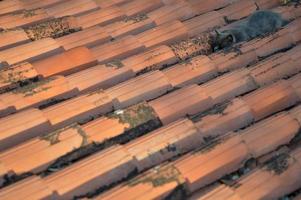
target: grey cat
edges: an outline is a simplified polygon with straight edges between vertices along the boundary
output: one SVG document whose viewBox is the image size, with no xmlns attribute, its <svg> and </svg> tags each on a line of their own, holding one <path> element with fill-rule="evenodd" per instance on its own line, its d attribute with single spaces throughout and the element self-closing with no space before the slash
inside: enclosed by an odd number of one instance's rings
<svg viewBox="0 0 301 200">
<path fill-rule="evenodd" d="M 259 36 L 263 36 L 267 34 L 272 33 L 289 23 L 288 21 L 282 18 L 280 14 L 271 11 L 261 10 L 254 13 L 249 17 L 247 19 L 243 20 L 237 25 L 221 32 L 216 30 L 216 36 L 214 44 L 214 50 L 222 49 L 229 47 L 234 44 L 237 43 L 250 40 Z"/>
</svg>

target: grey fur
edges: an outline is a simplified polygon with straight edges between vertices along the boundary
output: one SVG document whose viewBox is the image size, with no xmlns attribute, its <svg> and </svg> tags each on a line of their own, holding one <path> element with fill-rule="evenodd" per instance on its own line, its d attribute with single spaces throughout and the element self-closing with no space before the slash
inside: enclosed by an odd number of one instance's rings
<svg viewBox="0 0 301 200">
<path fill-rule="evenodd" d="M 221 32 L 217 32 L 215 45 L 214 49 L 221 49 L 232 46 L 232 44 L 244 41 L 247 41 L 257 37 L 266 35 L 267 34 L 272 33 L 276 31 L 288 23 L 288 21 L 283 19 L 280 14 L 271 11 L 261 10 L 262 11 L 257 11 L 249 17 L 247 19 L 243 20 L 237 25 Z"/>
</svg>

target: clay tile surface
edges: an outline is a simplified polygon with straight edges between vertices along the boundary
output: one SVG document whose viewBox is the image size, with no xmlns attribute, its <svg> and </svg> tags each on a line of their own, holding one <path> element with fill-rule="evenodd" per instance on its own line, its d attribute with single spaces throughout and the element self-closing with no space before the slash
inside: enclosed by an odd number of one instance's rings
<svg viewBox="0 0 301 200">
<path fill-rule="evenodd" d="M 59 128 L 69 125 L 74 122 L 81 122 L 91 118 L 91 117 L 109 112 L 112 110 L 112 103 L 110 97 L 101 90 L 83 95 L 57 104 L 47 108 L 43 110 L 44 114 L 53 126 Z"/>
<path fill-rule="evenodd" d="M 167 46 L 163 45 L 155 48 L 153 48 L 143 53 L 138 54 L 125 59 L 120 62 L 125 66 L 131 68 L 134 72 L 135 73 L 143 72 L 151 70 L 159 69 L 163 67 L 165 65 L 173 64 L 177 62 L 178 60 L 176 56 L 172 50 Z"/>
<path fill-rule="evenodd" d="M 57 53 L 62 52 L 62 49 L 54 39 L 48 38 L 44 38 L 46 39 L 39 40 L 8 49 L 4 50 L 0 52 L 0 60 L 5 61 L 6 61 L 10 64 L 15 64 L 19 63 L 23 61 L 32 61 L 50 56 Z"/>
<path fill-rule="evenodd" d="M 138 41 L 136 37 L 134 36 L 129 35 L 115 41 L 107 43 L 103 45 L 97 46 L 91 49 L 92 52 L 94 56 L 98 61 L 100 64 L 112 61 L 117 60 L 117 61 L 130 56 L 138 53 L 144 50 L 145 48 L 144 44 Z"/>
<path fill-rule="evenodd" d="M 280 3 L 278 0 L 254 0 L 257 5 L 259 8 L 260 9 L 270 9 L 280 5 L 281 1 Z"/>
<path fill-rule="evenodd" d="M 195 14 L 190 4 L 184 1 L 179 1 L 174 4 L 167 5 L 160 8 L 156 10 L 149 13 L 148 16 L 152 19 L 154 20 L 157 25 L 163 24 L 169 21 L 175 20 L 179 20 L 183 21 L 188 19 L 194 16 Z"/>
<path fill-rule="evenodd" d="M 94 0 L 100 8 L 105 8 L 110 7 L 114 5 L 118 6 L 121 5 L 125 4 L 131 1 L 132 0 Z"/>
<path fill-rule="evenodd" d="M 21 0 L 21 2 L 23 2 L 25 8 L 28 9 L 45 8 L 52 6 L 59 3 L 63 2 L 65 0 L 46 0 L 42 1 L 38 0 Z"/>
<path fill-rule="evenodd" d="M 0 99 L 8 106 L 14 106 L 17 110 L 21 110 L 30 107 L 37 107 L 46 103 L 50 103 L 52 101 L 67 99 L 78 94 L 78 90 L 70 85 L 64 77 L 60 76 L 56 76 L 49 79 L 44 80 L 34 83 L 28 85 L 21 88 L 16 89 L 11 92 L 0 95 Z"/>
<path fill-rule="evenodd" d="M 217 0 L 213 2 L 211 2 L 204 0 L 186 0 L 192 7 L 195 13 L 200 14 L 206 13 L 210 11 L 217 10 L 220 8 L 226 7 L 226 6 L 231 4 L 232 3 L 236 1 L 232 0 Z"/>
<path fill-rule="evenodd" d="M 301 67 L 298 63 L 291 59 L 288 51 L 288 54 L 277 54 L 273 56 L 267 60 L 259 63 L 255 67 L 250 70 L 251 71 L 250 75 L 253 77 L 257 84 L 261 86 L 269 84 L 284 77 L 288 77 L 293 75 L 301 71 Z"/>
<path fill-rule="evenodd" d="M 187 115 L 192 115 L 205 110 L 212 106 L 212 99 L 197 85 L 191 85 L 165 95 L 161 97 L 150 102 L 150 106 L 155 110 L 163 124 L 167 124 L 178 119 Z M 189 98 L 189 101 L 186 100 Z"/>
<path fill-rule="evenodd" d="M 132 158 L 128 154 L 121 146 L 114 146 L 104 151 L 97 153 L 75 164 L 49 176 L 44 178 L 44 182 L 52 189 L 54 190 L 60 195 L 61 199 L 69 199 L 75 196 L 79 195 L 84 194 L 89 191 L 108 184 L 113 183 L 123 178 L 134 169 Z M 85 172 L 89 171 L 89 173 Z"/>
<path fill-rule="evenodd" d="M 57 198 L 57 197 L 49 187 L 47 187 L 41 178 L 37 176 L 33 176 L 21 181 L 18 183 L 14 185 L 8 187 L 0 191 L 0 198 L 3 199 L 12 200 L 18 198 L 27 199 L 25 200 L 36 199 L 50 199 Z"/>
<path fill-rule="evenodd" d="M 225 174 L 227 174 L 235 170 L 240 167 L 243 161 L 249 157 L 248 149 L 239 136 L 235 136 L 225 141 L 221 141 L 221 144 L 218 144 L 211 149 L 209 148 L 206 152 L 206 149 L 201 152 L 196 152 L 195 154 L 191 154 L 185 158 L 175 163 L 175 166 L 179 171 L 186 179 L 186 185 L 189 192 L 193 192 L 202 187 L 207 185 L 220 178 Z"/>
<path fill-rule="evenodd" d="M 253 0 L 241 0 L 243 1 L 239 1 L 235 2 L 229 6 L 226 7 L 218 11 L 221 15 L 226 17 L 226 19 L 230 21 L 237 20 L 241 19 L 251 14 L 257 10 L 257 8 Z"/>
<path fill-rule="evenodd" d="M 19 84 L 17 83 L 32 78 L 39 76 L 37 72 L 30 63 L 25 62 L 20 64 L 9 66 L 11 67 L 1 69 L 0 72 L 0 92 L 5 91 L 5 89 L 12 88 Z"/>
<path fill-rule="evenodd" d="M 135 75 L 133 71 L 130 68 L 122 66 L 122 63 L 116 62 L 112 62 L 114 63 L 110 63 L 103 65 L 98 65 L 81 71 L 70 75 L 66 77 L 69 83 L 73 86 L 79 89 L 80 92 L 95 91 L 93 90 L 100 89 L 106 89 L 124 81 L 128 80 L 134 77 Z"/>
<path fill-rule="evenodd" d="M 147 15 L 141 15 L 143 14 L 131 17 L 128 17 L 123 20 L 118 21 L 107 25 L 102 28 L 105 31 L 112 37 L 115 38 L 120 38 L 127 35 L 135 35 L 143 32 L 155 27 L 156 26 L 153 20 L 149 19 Z"/>
<path fill-rule="evenodd" d="M 135 0 L 130 2 L 119 6 L 122 11 L 126 14 L 126 16 L 130 17 L 135 15 L 147 13 L 157 9 L 164 5 L 162 1 L 160 0 L 146 0 L 142 1 L 138 0 Z"/>
<path fill-rule="evenodd" d="M 200 132 L 203 137 L 223 135 L 230 131 L 235 131 L 245 127 L 251 124 L 254 120 L 251 110 L 247 104 L 243 101 L 239 99 L 234 99 L 225 107 L 216 108 L 215 114 L 205 116 L 199 121 L 195 123 Z"/>
<path fill-rule="evenodd" d="M 289 84 L 291 84 L 291 86 L 299 98 L 299 102 L 301 99 L 301 74 L 297 74 L 299 75 L 293 76 L 293 77 L 289 79 Z"/>
<path fill-rule="evenodd" d="M 187 29 L 182 22 L 175 20 L 177 21 L 172 21 L 161 25 L 150 30 L 144 32 L 137 35 L 138 40 L 147 47 L 147 48 L 156 46 L 162 44 L 170 44 L 176 41 L 183 39 L 185 39 L 188 35 Z"/>
<path fill-rule="evenodd" d="M 125 13 L 117 7 L 113 6 L 108 8 L 98 10 L 82 15 L 77 18 L 79 23 L 82 28 L 86 28 L 91 27 L 97 25 L 106 25 L 113 22 L 120 20 L 126 17 Z"/>
<path fill-rule="evenodd" d="M 263 118 L 271 114 L 286 108 L 293 105 L 298 101 L 298 97 L 293 89 L 289 84 L 289 83 L 284 81 L 280 81 L 276 83 L 253 92 L 241 98 L 250 106 L 250 107 L 253 113 L 255 120 L 258 120 Z"/>
<path fill-rule="evenodd" d="M 60 54 L 49 57 L 32 63 L 33 67 L 37 70 L 38 74 L 42 75 L 44 77 L 48 77 L 50 76 L 59 74 L 66 75 L 97 64 L 97 62 L 94 56 L 90 50 L 85 47 L 76 47 L 78 48 L 71 49 Z"/>
<path fill-rule="evenodd" d="M 297 119 L 301 124 L 301 106 L 298 106 L 296 107 L 290 111 L 290 114 L 296 118 L 294 119 Z"/>
<path fill-rule="evenodd" d="M 137 163 L 138 170 L 141 171 L 148 168 L 161 163 L 177 155 L 185 153 L 190 150 L 194 149 L 196 147 L 201 144 L 202 140 L 199 136 L 197 130 L 191 121 L 186 119 L 182 119 L 170 124 L 136 140 L 135 140 L 124 146 L 125 149 L 136 159 Z"/>
<path fill-rule="evenodd" d="M 99 26 L 94 26 L 75 33 L 64 36 L 56 39 L 57 43 L 62 46 L 66 50 L 81 46 L 92 47 L 102 44 L 111 40 L 111 36 L 107 33 Z"/>
<path fill-rule="evenodd" d="M 0 50 L 11 48 L 25 43 L 29 41 L 29 39 L 25 32 L 22 30 L 15 30 L 6 32 L 0 34 Z"/>
<path fill-rule="evenodd" d="M 181 87 L 192 84 L 197 84 L 202 83 L 214 78 L 216 75 L 217 77 L 217 71 L 216 67 L 212 61 L 206 56 L 198 56 L 193 58 L 186 63 L 185 62 L 174 66 L 163 71 L 163 72 L 173 87 Z"/>
<path fill-rule="evenodd" d="M 97 4 L 92 0 L 73 0 L 72 4 L 69 3 L 71 2 L 65 1 L 64 3 L 64 1 L 58 4 L 52 6 L 46 9 L 48 14 L 51 16 L 58 17 L 66 16 L 71 15 L 77 15 L 88 11 L 93 10 L 98 8 Z"/>
<path fill-rule="evenodd" d="M 110 97 L 112 99 L 114 108 L 116 109 L 121 109 L 139 102 L 144 100 L 146 101 L 155 98 L 164 94 L 173 88 L 172 87 L 162 72 L 158 71 L 154 71 L 143 75 L 120 84 L 106 90 L 105 91 Z"/>
<path fill-rule="evenodd" d="M 36 23 L 41 22 L 47 20 L 51 18 L 44 9 L 36 9 L 34 10 L 26 10 L 19 12 L 15 14 L 9 14 L 1 17 L 0 20 L 0 27 L 5 29 L 9 29 L 13 28 L 27 26 Z"/>
<path fill-rule="evenodd" d="M 22 112 L 17 113 L 0 119 L 0 123 L 3 124 L 0 129 L 1 130 L 0 141 L 1 146 L 0 149 L 3 150 L 13 146 L 19 143 L 34 137 L 41 133 L 50 129 L 50 124 L 47 118 L 43 114 L 42 112 L 36 109 L 29 109 Z"/>
<path fill-rule="evenodd" d="M 22 1 L 18 0 L 11 0 L 9 1 L 1 1 L 0 4 L 0 13 L 1 15 L 9 13 L 12 13 L 17 11 L 22 10 L 24 9 L 24 5 Z"/>
<path fill-rule="evenodd" d="M 190 36 L 194 36 L 198 34 L 206 31 L 214 27 L 217 27 L 225 25 L 226 22 L 225 21 L 221 15 L 216 11 L 214 11 L 194 17 L 183 22 L 183 23 L 187 28 L 189 35 Z"/>
<path fill-rule="evenodd" d="M 263 155 L 270 152 L 276 148 L 281 145 L 288 144 L 293 137 L 297 134 L 300 127 L 299 122 L 286 113 L 283 113 L 278 115 L 273 116 L 252 126 L 244 131 L 241 132 L 244 141 L 248 147 L 253 156 L 256 157 Z"/>
<path fill-rule="evenodd" d="M 221 103 L 227 100 L 229 100 L 235 97 L 253 90 L 257 88 L 257 86 L 253 80 L 249 75 L 249 71 L 246 69 L 241 69 L 219 77 L 211 81 L 200 86 L 203 92 L 205 93 L 212 98 L 213 102 L 213 104 Z"/>
<path fill-rule="evenodd" d="M 86 144 L 87 140 L 82 133 L 82 129 L 77 125 L 71 125 L 73 126 L 63 128 L 42 136 L 25 142 L 18 145 L 11 149 L 9 149 L 0 153 L 0 162 L 4 164 L 7 168 L 7 172 L 12 172 L 17 174 L 21 174 L 30 171 L 36 173 L 38 173 L 45 169 L 55 160 L 59 157 L 69 152 Z"/>
</svg>

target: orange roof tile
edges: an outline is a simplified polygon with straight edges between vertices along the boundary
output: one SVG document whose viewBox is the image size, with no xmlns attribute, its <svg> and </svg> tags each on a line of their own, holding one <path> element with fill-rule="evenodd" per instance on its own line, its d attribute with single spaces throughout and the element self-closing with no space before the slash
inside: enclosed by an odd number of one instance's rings
<svg viewBox="0 0 301 200">
<path fill-rule="evenodd" d="M 160 0 L 146 0 L 142 1 L 138 0 L 134 0 L 130 2 L 119 6 L 122 11 L 129 17 L 150 12 L 159 8 L 164 5 L 162 1 Z"/>
<path fill-rule="evenodd" d="M 0 137 L 0 149 L 3 150 L 11 147 L 19 143 L 34 137 L 43 132 L 50 130 L 50 124 L 47 118 L 44 116 L 42 112 L 36 109 L 30 109 L 19 113 L 0 119 L 0 123 L 3 125 L 0 128 L 1 132 Z"/>
<path fill-rule="evenodd" d="M 199 86 L 195 85 L 191 85 L 183 88 L 171 93 L 165 95 L 157 99 L 150 102 L 150 106 L 155 110 L 163 124 L 167 124 L 178 119 L 187 115 L 192 115 L 205 110 L 212 106 L 212 101 L 211 97 L 206 94 Z M 186 100 L 189 98 L 189 101 Z"/>
<path fill-rule="evenodd" d="M 87 12 L 88 11 L 94 10 L 98 8 L 97 4 L 92 0 L 73 0 L 72 4 L 69 3 L 71 2 L 65 1 L 61 2 L 46 9 L 47 12 L 50 16 L 59 17 L 71 15 L 76 15 Z"/>
<path fill-rule="evenodd" d="M 45 38 L 45 39 L 35 41 L 5 50 L 1 51 L 0 54 L 0 60 L 6 61 L 10 64 L 15 64 L 19 63 L 23 61 L 32 61 L 50 56 L 54 54 L 62 52 L 62 49 L 54 39 L 49 38 Z"/>
<path fill-rule="evenodd" d="M 78 71 L 87 67 L 94 66 L 97 62 L 93 54 L 90 50 L 85 47 L 76 47 L 78 48 L 71 49 L 64 52 L 60 54 L 49 57 L 32 63 L 33 67 L 36 69 L 39 74 L 45 77 L 48 77 L 54 75 L 61 74 L 65 75 L 74 72 Z"/>
<path fill-rule="evenodd" d="M 140 102 L 144 100 L 149 100 L 155 98 L 164 94 L 173 88 L 172 87 L 162 72 L 158 71 L 154 71 L 143 75 L 136 78 L 132 79 L 108 89 L 104 91 L 109 95 L 113 102 L 113 105 L 116 110 L 121 109 Z"/>
<path fill-rule="evenodd" d="M 29 40 L 29 39 L 25 32 L 22 30 L 11 30 L 13 31 L 4 32 L 0 34 L 0 50 L 11 48 L 25 43 L 30 41 Z"/>
</svg>

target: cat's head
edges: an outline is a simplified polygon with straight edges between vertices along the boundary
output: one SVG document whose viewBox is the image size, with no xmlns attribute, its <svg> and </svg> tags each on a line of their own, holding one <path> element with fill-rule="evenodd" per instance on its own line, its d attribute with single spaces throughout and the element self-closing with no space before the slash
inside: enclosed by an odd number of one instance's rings
<svg viewBox="0 0 301 200">
<path fill-rule="evenodd" d="M 226 48 L 232 46 L 236 41 L 235 36 L 229 30 L 225 30 L 221 32 L 217 30 L 215 30 L 216 36 L 215 34 L 214 44 L 213 42 L 214 46 L 213 49 L 214 51 Z"/>
</svg>

